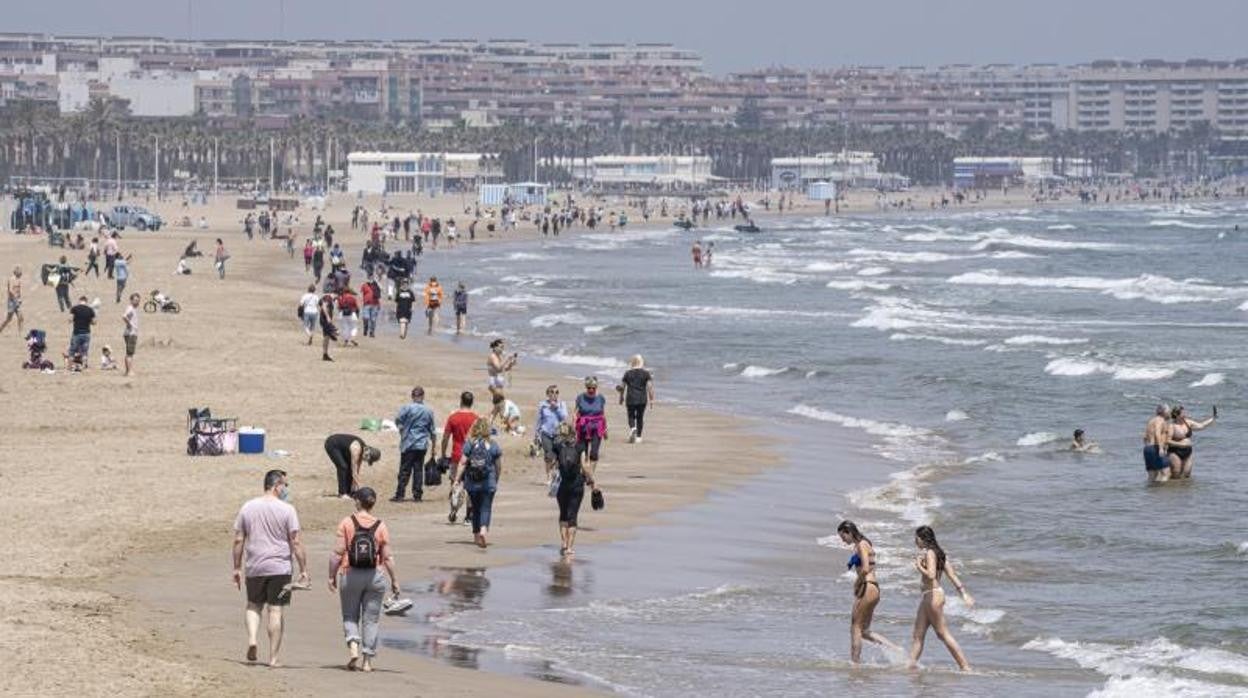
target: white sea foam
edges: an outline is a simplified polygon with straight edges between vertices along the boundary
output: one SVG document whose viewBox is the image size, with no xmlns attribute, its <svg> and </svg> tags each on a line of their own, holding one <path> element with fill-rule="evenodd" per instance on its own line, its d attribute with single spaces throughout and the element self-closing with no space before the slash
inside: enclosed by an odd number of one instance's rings
<svg viewBox="0 0 1248 698">
<path fill-rule="evenodd" d="M 1177 369 L 1163 366 L 1147 365 L 1119 365 L 1083 357 L 1062 357 L 1050 361 L 1046 366 L 1044 371 L 1050 375 L 1065 377 L 1080 377 L 1098 374 L 1111 374 L 1114 380 L 1131 381 L 1155 381 L 1169 378 L 1177 374 Z"/>
<path fill-rule="evenodd" d="M 1064 231 L 1075 230 L 1077 226 L 1070 224 L 1056 224 L 1047 226 L 1048 230 L 1060 231 Z"/>
<path fill-rule="evenodd" d="M 587 325 L 583 328 L 583 332 L 587 334 L 594 334 L 601 333 L 608 329 L 611 325 Z"/>
<path fill-rule="evenodd" d="M 1063 437 L 1051 432 L 1033 432 L 1019 438 L 1015 445 L 1022 447 L 1032 447 L 1039 446 L 1059 441 Z"/>
<path fill-rule="evenodd" d="M 997 229 L 987 234 L 970 248 L 974 251 L 983 251 L 1007 249 L 1014 249 L 1056 251 L 1103 251 L 1119 249 L 1123 246 L 1118 244 L 1087 241 L 1067 240 L 1056 240 L 1019 234 L 1013 234 L 1004 229 Z"/>
<path fill-rule="evenodd" d="M 920 328 L 937 332 L 963 333 L 978 330 L 1014 330 L 1037 325 L 1044 322 L 1035 318 L 1019 316 L 1003 316 L 979 315 L 952 308 L 929 306 L 906 298 L 878 297 L 873 299 L 874 305 L 868 308 L 865 315 L 852 323 L 853 327 L 869 328 L 893 332 Z"/>
<path fill-rule="evenodd" d="M 1018 335 L 1003 340 L 1003 344 L 1014 346 L 1043 345 L 1048 345 L 1055 346 L 1085 344 L 1089 340 L 1081 338 L 1063 338 L 1040 335 Z"/>
<path fill-rule="evenodd" d="M 710 317 L 789 317 L 820 318 L 833 317 L 838 314 L 828 312 L 759 308 L 746 308 L 726 306 L 693 306 L 669 304 L 642 304 L 642 309 L 675 316 L 693 318 L 705 316 Z"/>
<path fill-rule="evenodd" d="M 543 358 L 547 360 L 556 363 L 587 366 L 608 369 L 619 369 L 627 367 L 625 363 L 614 358 L 589 355 L 571 354 L 561 350 Z"/>
<path fill-rule="evenodd" d="M 943 242 L 973 242 L 983 240 L 986 236 L 983 234 L 969 233 L 953 233 L 941 231 L 929 232 L 915 233 L 904 236 L 902 240 L 908 242 L 928 243 Z"/>
<path fill-rule="evenodd" d="M 1248 541 L 1240 543 L 1236 551 L 1240 554 L 1248 554 Z"/>
<path fill-rule="evenodd" d="M 870 266 L 859 270 L 857 273 L 860 276 L 866 276 L 868 277 L 879 276 L 887 274 L 891 271 L 889 268 L 880 266 Z"/>
<path fill-rule="evenodd" d="M 845 271 L 853 268 L 853 265 L 845 262 L 833 262 L 819 261 L 807 264 L 802 269 L 809 272 L 832 272 Z"/>
<path fill-rule="evenodd" d="M 890 341 L 929 341 L 951 346 L 977 347 L 986 344 L 986 340 L 952 338 L 943 336 L 924 334 L 915 334 L 898 332 L 889 336 Z"/>
<path fill-rule="evenodd" d="M 789 285 L 797 283 L 799 277 L 791 273 L 783 272 L 769 267 L 757 266 L 747 268 L 731 269 L 719 268 L 717 264 L 716 270 L 711 272 L 710 276 L 718 278 L 727 278 L 742 279 L 762 284 L 774 284 Z"/>
<path fill-rule="evenodd" d="M 921 264 L 936 263 L 982 257 L 982 255 L 963 255 L 934 252 L 901 252 L 871 249 L 857 248 L 849 250 L 846 254 L 852 257 L 898 264 Z"/>
<path fill-rule="evenodd" d="M 589 321 L 584 316 L 577 313 L 563 313 L 561 314 L 549 314 L 536 316 L 530 320 L 530 325 L 535 328 L 549 328 L 560 324 L 571 325 L 582 325 Z"/>
<path fill-rule="evenodd" d="M 853 291 L 887 291 L 895 287 L 891 284 L 860 279 L 834 279 L 826 283 L 827 288 L 838 290 Z"/>
<path fill-rule="evenodd" d="M 470 296 L 474 296 L 482 294 L 492 289 L 492 286 L 483 286 L 474 288 L 468 290 L 467 293 Z"/>
<path fill-rule="evenodd" d="M 948 422 L 957 422 L 969 420 L 969 415 L 964 411 L 955 409 L 947 412 L 945 419 Z"/>
<path fill-rule="evenodd" d="M 535 253 L 525 252 L 515 252 L 507 255 L 506 259 L 516 261 L 542 261 L 554 259 L 552 256 Z"/>
<path fill-rule="evenodd" d="M 525 294 L 497 296 L 488 299 L 487 303 L 493 304 L 523 306 L 532 305 L 549 305 L 555 301 L 550 298 Z"/>
<path fill-rule="evenodd" d="M 772 368 L 748 365 L 741 372 L 741 376 L 747 378 L 762 378 L 782 374 L 788 372 L 790 368 Z"/>
<path fill-rule="evenodd" d="M 1148 222 L 1151 227 L 1173 227 L 1189 229 L 1215 229 L 1225 227 L 1225 226 L 1214 224 L 1203 224 L 1173 219 L 1159 219 Z"/>
<path fill-rule="evenodd" d="M 1221 373 L 1209 373 L 1197 381 L 1191 383 L 1189 387 L 1209 387 L 1219 385 L 1223 383 L 1225 379 L 1225 374 Z"/>
<path fill-rule="evenodd" d="M 1004 251 L 994 252 L 991 256 L 991 258 L 996 259 L 1008 260 L 1013 259 L 1032 259 L 1039 258 L 1042 256 L 1034 254 L 1013 250 L 1008 250 Z"/>
<path fill-rule="evenodd" d="M 1191 280 L 1178 281 L 1162 276 L 1146 274 L 1133 278 L 1121 278 L 1117 279 L 1079 276 L 1061 277 L 1044 277 L 1009 275 L 994 269 L 963 273 L 949 278 L 948 283 L 965 285 L 1065 289 L 1096 291 L 1123 300 L 1140 299 L 1161 304 L 1208 302 L 1218 302 L 1236 299 L 1248 298 L 1248 287 L 1227 287 L 1212 285 Z"/>
<path fill-rule="evenodd" d="M 921 428 L 905 425 L 852 417 L 825 410 L 804 405 L 798 405 L 788 410 L 788 413 L 819 421 L 833 423 L 848 428 L 861 430 L 869 434 L 879 436 L 904 438 L 927 437 L 932 436 L 932 432 Z"/>
<path fill-rule="evenodd" d="M 1037 638 L 1023 645 L 1023 649 L 1042 652 L 1073 661 L 1082 667 L 1095 670 L 1111 679 L 1102 690 L 1091 694 L 1098 696 L 1243 696 L 1243 679 L 1248 678 L 1248 657 L 1225 650 L 1207 647 L 1185 647 L 1164 638 L 1124 646 L 1105 643 L 1083 642 L 1070 642 L 1057 638 Z M 1233 685 L 1228 685 L 1222 677 L 1237 677 Z"/>
</svg>

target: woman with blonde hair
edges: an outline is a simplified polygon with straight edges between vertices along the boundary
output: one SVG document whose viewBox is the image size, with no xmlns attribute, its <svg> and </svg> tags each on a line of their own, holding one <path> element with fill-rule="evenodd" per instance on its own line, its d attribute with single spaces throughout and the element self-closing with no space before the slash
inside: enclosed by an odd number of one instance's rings
<svg viewBox="0 0 1248 698">
<path fill-rule="evenodd" d="M 579 513 L 583 499 L 586 484 L 593 488 L 593 477 L 586 471 L 581 451 L 578 447 L 575 431 L 571 424 L 564 422 L 558 425 L 552 449 L 557 470 L 558 485 L 555 494 L 559 509 L 559 528 L 561 543 L 560 554 L 565 557 L 570 557 L 575 554 L 574 549 Z"/>
<path fill-rule="evenodd" d="M 463 449 L 461 465 L 456 474 L 454 484 L 462 484 L 469 497 L 472 507 L 471 519 L 475 543 L 483 549 L 488 545 L 486 538 L 491 520 L 492 505 L 502 470 L 502 450 L 491 437 L 491 428 L 488 420 L 482 418 L 475 421 L 469 433 L 469 439 Z"/>
<path fill-rule="evenodd" d="M 628 371 L 623 375 L 622 384 L 621 401 L 626 407 L 629 429 L 629 443 L 641 443 L 644 426 L 644 417 L 647 406 L 654 402 L 654 387 L 652 374 L 644 368 L 644 358 L 640 355 L 635 355 L 630 359 Z"/>
</svg>

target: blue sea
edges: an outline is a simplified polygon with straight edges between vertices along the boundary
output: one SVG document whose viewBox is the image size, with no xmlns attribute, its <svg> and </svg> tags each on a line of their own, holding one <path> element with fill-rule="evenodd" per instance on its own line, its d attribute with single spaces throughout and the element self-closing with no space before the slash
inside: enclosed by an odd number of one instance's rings
<svg viewBox="0 0 1248 698">
<path fill-rule="evenodd" d="M 736 233 L 728 223 L 696 229 L 597 233 L 522 243 L 463 247 L 426 258 L 420 272 L 469 285 L 473 329 L 507 336 L 526 359 L 540 360 L 570 376 L 619 376 L 631 354 L 644 354 L 664 398 L 753 418 L 758 437 L 776 445 L 777 466 L 619 542 L 597 545 L 585 534 L 573 565 L 560 564 L 552 548 L 530 550 L 517 565 L 486 571 L 445 570 L 419 599 L 424 610 L 403 626 L 403 645 L 483 669 L 519 673 L 641 696 L 812 696 L 865 692 L 887 695 L 1050 696 L 1248 695 L 1248 477 L 1236 445 L 1244 442 L 1248 356 L 1248 209 L 1240 202 L 1189 205 L 941 212 L 790 220 L 755 235 Z M 834 528 L 841 518 L 853 518 L 878 547 L 883 599 L 873 627 L 896 642 L 907 644 L 918 596 L 911 529 L 930 523 L 978 601 L 972 610 L 951 597 L 946 610 L 975 672 L 958 674 L 944 647 L 930 634 L 920 672 L 869 645 L 861 669 L 847 662 L 852 581 Z M 1196 437 L 1195 477 L 1162 487 L 1147 487 L 1140 452 L 1143 425 L 1157 403 L 1183 404 L 1200 419 L 1216 404 L 1223 419 Z M 694 240 L 715 244 L 712 268 L 695 271 L 688 252 Z M 1100 444 L 1100 453 L 1073 454 L 1066 448 L 1075 427 Z"/>
</svg>

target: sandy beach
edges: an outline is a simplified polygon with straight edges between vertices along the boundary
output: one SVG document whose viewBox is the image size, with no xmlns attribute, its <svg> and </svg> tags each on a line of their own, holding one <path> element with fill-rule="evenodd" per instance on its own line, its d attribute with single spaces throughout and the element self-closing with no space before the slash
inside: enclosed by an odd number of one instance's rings
<svg viewBox="0 0 1248 698">
<path fill-rule="evenodd" d="M 49 375 L 19 369 L 27 352 L 12 326 L 0 338 L 0 365 L 7 366 L 0 397 L 7 406 L 0 518 L 15 529 L 31 526 L 30 511 L 38 512 L 38 546 L 19 546 L 12 574 L 0 581 L 5 645 L 19 668 L 0 679 L 0 690 L 10 695 L 187 695 L 225 692 L 307 694 L 360 688 L 360 678 L 340 669 L 344 656 L 336 597 L 324 588 L 324 569 L 333 527 L 352 507 L 334 496 L 334 472 L 320 444 L 332 432 L 355 432 L 362 417 L 393 417 L 413 384 L 423 384 L 440 424 L 465 388 L 484 394 L 484 342 L 466 337 L 455 344 L 414 331 L 403 344 L 392 334 L 335 351 L 336 364 L 321 363 L 318 344 L 309 348 L 291 312 L 301 290 L 301 260 L 290 260 L 277 242 L 247 242 L 236 222 L 243 215 L 224 203 L 188 211 L 209 218 L 211 231 L 123 232 L 122 251 L 134 255 L 128 292 L 160 289 L 183 304 L 181 315 L 143 315 L 134 378 L 97 370 Z M 622 534 L 653 515 L 699 499 L 711 488 L 765 467 L 737 420 L 658 403 L 644 446 L 622 443 L 623 408 L 611 406 L 616 439 L 606 443 L 599 480 L 609 499 L 606 512 L 584 512 L 581 548 Z M 242 597 L 229 580 L 230 525 L 241 502 L 260 493 L 260 478 L 269 467 L 287 469 L 307 541 L 314 590 L 298 595 L 288 619 L 283 671 L 243 663 Z M 544 491 L 541 460 L 525 458 L 527 438 L 505 438 L 505 474 L 496 505 L 493 548 L 479 552 L 465 527 L 446 524 L 445 486 L 427 492 L 424 504 L 379 505 L 378 512 L 391 526 L 402 582 L 418 587 L 431 567 L 506 564 L 512 550 L 556 542 L 556 508 Z M 428 695 L 451 683 L 467 695 L 512 695 L 559 695 L 558 686 L 453 669 L 398 651 L 383 651 L 369 687 Z M 39 237 L 0 236 L 0 264 L 24 266 L 26 326 L 48 330 L 50 355 L 58 360 L 69 335 L 69 316 L 57 311 L 53 290 L 38 285 L 37 267 L 62 253 Z M 289 451 L 289 457 L 245 456 L 194 459 L 185 455 L 186 409 L 203 406 L 268 430 L 267 449 Z M 93 367 L 105 342 L 121 353 L 121 306 L 112 302 L 113 281 L 82 277 L 72 292 L 102 299 L 92 345 Z M 220 235 L 232 256 L 224 282 L 200 259 L 192 276 L 171 275 L 181 250 L 192 237 L 207 251 Z M 576 381 L 520 364 L 509 392 L 529 413 L 547 383 L 558 382 L 568 398 L 579 390 Z M 382 461 L 364 473 L 364 483 L 391 492 L 398 459 L 396 434 L 364 434 L 384 451 Z M 349 231 L 349 206 L 341 204 L 325 215 L 353 249 L 363 236 Z M 708 436 L 695 447 L 680 436 L 694 431 Z M 85 252 L 68 251 L 71 263 L 84 264 Z M 176 214 L 177 206 L 156 206 L 162 213 Z"/>
</svg>

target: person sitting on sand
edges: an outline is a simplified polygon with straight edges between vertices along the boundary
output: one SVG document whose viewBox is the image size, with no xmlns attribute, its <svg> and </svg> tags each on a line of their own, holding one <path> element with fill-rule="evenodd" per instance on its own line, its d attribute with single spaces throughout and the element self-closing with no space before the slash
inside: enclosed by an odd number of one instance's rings
<svg viewBox="0 0 1248 698">
<path fill-rule="evenodd" d="M 381 610 L 387 587 L 385 577 L 389 576 L 389 589 L 394 598 L 400 594 L 400 587 L 391 550 L 390 537 L 386 524 L 371 513 L 378 498 L 372 488 L 364 487 L 355 491 L 356 512 L 340 521 L 329 563 L 329 590 L 340 594 L 343 629 L 349 655 L 347 670 L 373 671 L 372 661 L 376 654 Z"/>
<path fill-rule="evenodd" d="M 492 397 L 493 407 L 491 414 L 491 423 L 500 422 L 505 432 L 512 435 L 520 435 L 524 433 L 524 428 L 521 424 L 521 412 L 516 403 L 500 394 Z"/>
<path fill-rule="evenodd" d="M 108 345 L 104 345 L 101 351 L 100 370 L 105 371 L 114 370 L 118 370 L 118 365 L 112 355 L 111 349 Z"/>
<path fill-rule="evenodd" d="M 310 581 L 306 565 L 306 553 L 300 536 L 301 530 L 296 510 L 289 503 L 289 488 L 287 474 L 280 470 L 270 470 L 263 476 L 264 494 L 245 503 L 239 512 L 234 523 L 233 560 L 233 580 L 237 588 L 242 589 L 245 581 L 247 603 L 245 616 L 248 636 L 247 660 L 254 663 L 257 659 L 258 632 L 262 615 L 267 607 L 270 650 L 269 667 L 280 667 L 279 655 L 284 631 L 283 608 L 289 604 L 292 574 L 292 556 L 299 566 L 299 585 L 306 588 Z"/>
</svg>

